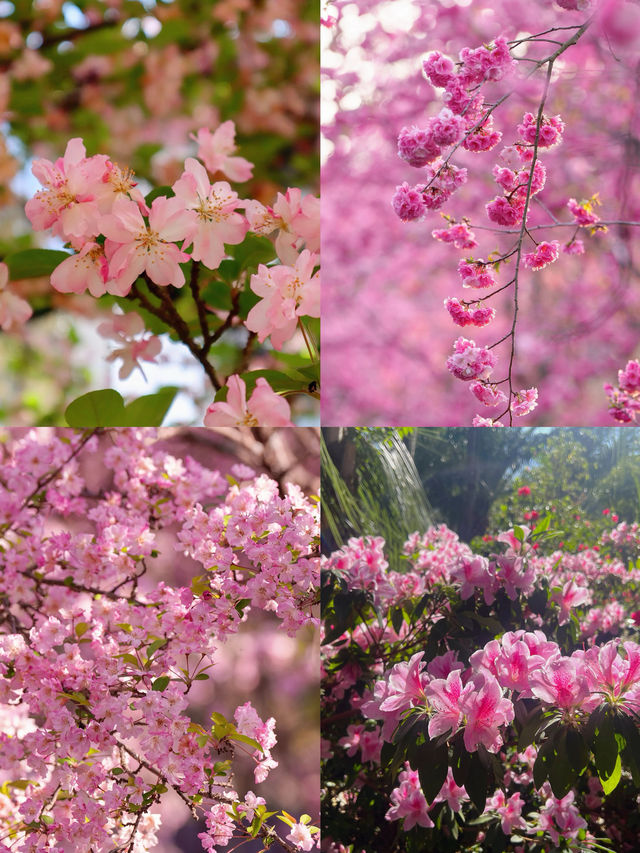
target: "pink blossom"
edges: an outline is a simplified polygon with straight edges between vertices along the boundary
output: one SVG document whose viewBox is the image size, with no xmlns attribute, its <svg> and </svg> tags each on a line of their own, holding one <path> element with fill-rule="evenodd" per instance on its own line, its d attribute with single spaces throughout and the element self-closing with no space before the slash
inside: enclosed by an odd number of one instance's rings
<svg viewBox="0 0 640 853">
<path fill-rule="evenodd" d="M 184 274 L 179 264 L 187 261 L 190 256 L 175 246 L 175 241 L 183 240 L 192 227 L 192 220 L 181 199 L 160 196 L 153 201 L 147 226 L 138 206 L 134 201 L 121 197 L 116 198 L 112 212 L 101 220 L 102 233 L 108 238 L 105 248 L 111 276 L 115 279 L 114 290 L 121 295 L 126 295 L 134 281 L 144 272 L 158 285 L 181 287 L 185 281 Z"/>
<path fill-rule="evenodd" d="M 472 307 L 461 302 L 456 297 L 447 297 L 444 302 L 446 308 L 455 324 L 463 327 L 468 325 L 472 325 L 476 327 L 483 327 L 493 320 L 495 316 L 495 309 L 485 306 Z"/>
<path fill-rule="evenodd" d="M 313 253 L 318 253 L 320 249 L 320 199 L 310 194 L 303 196 L 300 188 L 288 188 L 285 194 L 279 193 L 273 206 L 273 211 L 279 228 L 275 243 L 276 251 L 282 263 L 293 266 L 296 264 L 298 253 L 303 247 Z"/>
<path fill-rule="evenodd" d="M 432 236 L 436 239 L 444 242 L 451 243 L 458 249 L 470 249 L 477 246 L 474 233 L 469 229 L 468 223 L 450 223 L 448 229 L 436 229 L 432 231 Z"/>
<path fill-rule="evenodd" d="M 460 675 L 460 671 L 456 669 L 449 673 L 446 679 L 434 679 L 428 683 L 425 691 L 427 698 L 428 704 L 432 711 L 428 726 L 429 738 L 434 738 L 449 731 L 454 735 L 462 720 L 462 706 L 464 698 L 474 689 L 472 684 L 463 687 Z"/>
<path fill-rule="evenodd" d="M 515 398 L 512 404 L 511 409 L 513 416 L 525 416 L 534 410 L 537 406 L 538 394 L 538 389 L 534 387 L 529 389 L 519 391 L 515 393 Z"/>
<path fill-rule="evenodd" d="M 294 824 L 289 834 L 285 837 L 299 848 L 305 851 L 311 851 L 315 843 L 308 826 L 303 823 L 299 822 Z"/>
<path fill-rule="evenodd" d="M 585 676 L 584 663 L 575 658 L 560 657 L 559 655 L 548 660 L 538 669 L 530 674 L 530 689 L 533 695 L 545 702 L 558 708 L 567 709 L 581 707 L 589 695 L 589 690 Z"/>
<path fill-rule="evenodd" d="M 269 334 L 273 345 L 278 350 L 294 335 L 300 316 L 320 317 L 320 284 L 319 273 L 312 274 L 319 257 L 305 249 L 297 259 L 294 267 L 279 265 L 271 268 L 261 264 L 256 274 L 252 275 L 250 284 L 252 291 L 263 298 L 251 309 L 247 317 L 246 324 L 249 329 L 258 333 L 258 338 L 262 343 Z"/>
<path fill-rule="evenodd" d="M 454 144 L 462 137 L 465 129 L 465 123 L 463 118 L 455 115 L 449 108 L 444 107 L 437 116 L 429 120 L 429 131 L 435 145 L 443 147 Z"/>
<path fill-rule="evenodd" d="M 411 187 L 405 182 L 397 187 L 391 203 L 395 212 L 400 219 L 405 222 L 419 220 L 426 214 L 427 207 L 423 193 L 416 187 Z"/>
<path fill-rule="evenodd" d="M 584 254 L 585 250 L 583 240 L 575 239 L 570 242 L 566 244 L 563 244 L 562 249 L 563 253 L 570 255 L 580 255 Z"/>
<path fill-rule="evenodd" d="M 233 155 L 236 149 L 235 136 L 236 131 L 234 122 L 230 120 L 222 123 L 213 133 L 205 128 L 200 129 L 196 136 L 191 136 L 198 144 L 198 158 L 203 162 L 210 173 L 214 174 L 218 171 L 223 172 L 229 180 L 240 182 L 248 180 L 252 177 L 253 164 L 244 158 Z"/>
<path fill-rule="evenodd" d="M 476 347 L 475 342 L 471 340 L 459 337 L 454 344 L 454 354 L 447 359 L 447 368 L 456 377 L 466 381 L 474 379 L 488 379 L 496 362 L 496 357 L 489 349 L 482 347 Z"/>
<path fill-rule="evenodd" d="M 436 87 L 445 87 L 455 75 L 455 66 L 453 61 L 448 57 L 437 51 L 429 54 L 426 60 L 424 60 L 422 65 L 424 76 Z"/>
<path fill-rule="evenodd" d="M 493 797 L 487 800 L 486 807 L 495 810 L 501 818 L 501 825 L 503 833 L 508 836 L 514 833 L 515 830 L 522 829 L 526 829 L 526 824 L 521 814 L 524 803 L 521 798 L 520 791 L 512 795 L 507 800 L 504 792 L 498 789 Z"/>
<path fill-rule="evenodd" d="M 246 386 L 244 381 L 239 375 L 232 375 L 227 380 L 228 391 L 226 402 L 213 402 L 208 408 L 204 420 L 205 426 L 213 427 L 246 425 L 253 426 L 292 426 L 290 415 L 290 408 L 285 398 L 275 393 L 264 377 L 258 378 L 254 389 L 248 401 L 246 399 Z"/>
<path fill-rule="evenodd" d="M 70 292 L 81 293 L 88 289 L 92 296 L 98 297 L 107 292 L 117 292 L 118 288 L 110 277 L 109 266 L 102 245 L 88 240 L 82 247 L 79 252 L 71 255 L 60 263 L 51 274 L 51 285 L 60 292 L 66 293 Z"/>
<path fill-rule="evenodd" d="M 534 252 L 524 254 L 523 259 L 523 265 L 534 270 L 538 270 L 557 260 L 559 255 L 560 245 L 556 239 L 550 242 L 544 241 L 538 244 Z"/>
<path fill-rule="evenodd" d="M 488 568 L 488 560 L 484 557 L 480 555 L 475 555 L 470 558 L 463 557 L 458 559 L 451 571 L 451 578 L 462 584 L 459 591 L 461 599 L 465 600 L 473 595 L 477 587 L 485 588 L 491 586 L 492 580 Z"/>
<path fill-rule="evenodd" d="M 488 288 L 496 285 L 496 280 L 493 273 L 493 269 L 492 265 L 481 260 L 473 261 L 461 260 L 458 265 L 458 271 L 462 279 L 463 287 L 472 288 Z"/>
<path fill-rule="evenodd" d="M 431 128 L 423 130 L 414 125 L 410 127 L 403 127 L 398 136 L 398 156 L 405 160 L 409 165 L 420 168 L 436 159 L 440 154 L 440 146 L 434 141 Z"/>
<path fill-rule="evenodd" d="M 479 415 L 474 415 L 472 422 L 472 426 L 477 427 L 502 427 L 505 425 L 499 421 L 495 421 L 490 418 L 486 418 Z"/>
<path fill-rule="evenodd" d="M 139 362 L 142 360 L 154 363 L 162 348 L 161 340 L 154 335 L 138 340 L 134 339 L 136 335 L 142 334 L 145 330 L 144 321 L 137 313 L 131 312 L 124 315 L 115 315 L 111 320 L 101 323 L 98 327 L 98 333 L 104 337 L 111 338 L 119 343 L 120 347 L 109 354 L 106 361 L 114 361 L 121 358 L 123 362 L 119 371 L 119 379 L 126 379 L 136 367 L 143 372 Z"/>
<path fill-rule="evenodd" d="M 501 196 L 486 204 L 486 208 L 489 219 L 497 224 L 507 226 L 512 226 L 518 223 L 522 220 L 522 210 L 512 202 L 506 198 Z"/>
<path fill-rule="evenodd" d="M 474 381 L 469 384 L 469 389 L 480 402 L 487 406 L 493 406 L 504 405 L 507 401 L 507 397 L 497 386 L 477 381 Z"/>
<path fill-rule="evenodd" d="M 534 145 L 536 138 L 536 134 L 538 134 L 538 148 L 548 148 L 560 142 L 564 128 L 564 124 L 559 116 L 547 117 L 543 115 L 538 132 L 537 117 L 530 113 L 525 113 L 522 123 L 518 127 L 518 132 L 522 140 L 530 145 Z"/>
<path fill-rule="evenodd" d="M 479 744 L 483 744 L 489 752 L 497 752 L 503 742 L 499 732 L 499 727 L 512 721 L 514 717 L 514 711 L 512 702 L 503 696 L 502 690 L 495 678 L 487 676 L 479 690 L 465 694 L 461 703 L 461 708 L 466 718 L 466 725 L 464 731 L 464 740 L 465 748 L 470 752 L 476 751 Z"/>
<path fill-rule="evenodd" d="M 9 275 L 9 271 L 6 263 L 0 263 L 0 328 L 6 332 L 10 332 L 18 330 L 32 315 L 32 309 L 28 302 L 12 292 L 8 289 Z"/>
<path fill-rule="evenodd" d="M 227 182 L 217 182 L 211 185 L 204 167 L 194 158 L 186 158 L 184 173 L 172 187 L 176 197 L 180 199 L 185 209 L 192 211 L 192 225 L 188 232 L 184 246 L 192 245 L 191 257 L 197 261 L 202 261 L 207 268 L 214 270 L 218 268 L 225 255 L 225 244 L 237 244 L 242 242 L 247 232 L 247 222 L 235 209 L 242 205 L 237 195 Z"/>
<path fill-rule="evenodd" d="M 624 370 L 618 371 L 618 382 L 620 389 L 630 394 L 640 392 L 640 360 L 629 360 Z"/>
<path fill-rule="evenodd" d="M 464 786 L 458 786 L 454 779 L 451 767 L 449 767 L 446 779 L 439 793 L 433 802 L 447 802 L 452 811 L 458 813 L 461 811 L 461 801 L 469 799 L 466 790 Z"/>
<path fill-rule="evenodd" d="M 107 166 L 108 158 L 102 154 L 87 158 L 85 146 L 79 137 L 68 141 L 64 156 L 53 163 L 45 159 L 35 159 L 31 170 L 44 188 L 26 203 L 25 212 L 36 231 L 51 228 L 54 234 L 63 238 L 93 236 L 98 235 L 98 207 L 95 201 L 97 189 L 101 185 Z"/>
<path fill-rule="evenodd" d="M 405 770 L 399 774 L 399 786 L 393 790 L 390 797 L 392 805 L 388 810 L 385 816 L 388 821 L 404 819 L 403 830 L 408 831 L 417 825 L 430 828 L 434 826 L 428 814 L 429 808 L 421 788 L 417 771 L 412 770 L 408 762 L 405 762 Z"/>
<path fill-rule="evenodd" d="M 409 661 L 396 664 L 392 669 L 388 681 L 388 691 L 385 699 L 380 706 L 380 710 L 385 712 L 403 710 L 424 702 L 425 688 L 428 682 L 428 677 L 421 671 L 427 666 L 421 651 L 412 656 Z"/>
</svg>

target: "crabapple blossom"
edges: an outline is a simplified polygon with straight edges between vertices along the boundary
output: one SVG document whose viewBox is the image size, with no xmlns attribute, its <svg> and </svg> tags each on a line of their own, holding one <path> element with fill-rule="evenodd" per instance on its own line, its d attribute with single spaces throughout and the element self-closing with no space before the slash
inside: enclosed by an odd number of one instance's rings
<svg viewBox="0 0 640 853">
<path fill-rule="evenodd" d="M 109 354 L 107 361 L 123 360 L 118 374 L 121 379 L 127 378 L 137 366 L 141 371 L 140 360 L 156 363 L 156 358 L 161 352 L 162 344 L 159 338 L 153 335 L 139 340 L 134 340 L 135 336 L 144 333 L 145 327 L 143 319 L 133 311 L 125 315 L 115 315 L 112 319 L 102 322 L 98 327 L 97 332 L 104 337 L 113 339 L 121 345 L 120 347 Z"/>
<path fill-rule="evenodd" d="M 236 129 L 233 121 L 229 120 L 222 123 L 212 134 L 208 128 L 201 128 L 196 135 L 191 137 L 198 143 L 198 157 L 205 165 L 207 169 L 212 175 L 219 171 L 232 181 L 237 182 L 243 182 L 250 179 L 252 175 L 253 165 L 243 157 L 233 156 L 236 149 L 235 140 Z"/>
<path fill-rule="evenodd" d="M 183 240 L 191 232 L 193 219 L 180 198 L 168 198 L 161 196 L 153 200 L 146 224 L 138 205 L 133 201 L 120 196 L 115 200 L 111 214 L 104 217 L 101 224 L 102 233 L 108 238 L 105 246 L 110 272 L 114 279 L 113 291 L 126 296 L 134 282 L 144 271 L 158 285 L 181 287 L 185 281 L 184 274 L 179 265 L 187 261 L 190 256 L 178 248 L 174 241 Z"/>
<path fill-rule="evenodd" d="M 286 838 L 294 844 L 300 849 L 306 851 L 312 850 L 315 845 L 315 841 L 308 826 L 303 823 L 299 822 L 292 827 L 291 832 L 287 834 Z"/>
<path fill-rule="evenodd" d="M 195 723 L 188 711 L 193 683 L 208 679 L 214 656 L 254 609 L 266 609 L 268 594 L 278 601 L 271 609 L 291 636 L 315 620 L 310 611 L 317 587 L 317 507 L 289 483 L 281 494 L 279 484 L 240 465 L 231 469 L 244 476 L 240 483 L 187 457 L 179 458 L 162 449 L 156 430 L 110 430 L 100 446 L 97 431 L 61 432 L 46 429 L 5 435 L 0 494 L 4 556 L 0 595 L 12 610 L 0 612 L 0 735 L 3 775 L 18 781 L 29 767 L 28 783 L 4 788 L 0 822 L 11 827 L 13 850 L 73 849 L 106 853 L 114 849 L 153 849 L 161 816 L 146 814 L 170 790 L 194 818 L 204 814 L 207 830 L 199 836 L 205 851 L 249 833 L 243 822 L 264 806 L 264 799 L 249 792 L 242 798 L 233 788 L 236 745 L 250 756 L 259 782 L 278 764 L 270 754 L 276 743 L 274 717 L 263 721 L 249 700 L 234 711 L 235 724 L 217 711 Z M 158 569 L 157 558 L 168 548 L 186 557 L 203 572 L 182 588 L 166 583 L 166 568 Z M 95 458 L 101 460 L 105 486 L 86 483 L 84 471 L 96 472 Z M 215 558 L 216 550 L 227 552 L 226 564 Z M 279 839 L 290 853 L 297 847 Z"/>
<path fill-rule="evenodd" d="M 194 158 L 186 158 L 184 174 L 172 187 L 176 197 L 181 200 L 185 209 L 192 211 L 192 225 L 187 234 L 184 246 L 192 246 L 190 254 L 193 260 L 200 261 L 208 268 L 213 270 L 217 269 L 225 255 L 225 244 L 238 244 L 243 240 L 247 231 L 247 223 L 236 210 L 241 204 L 237 195 L 226 182 L 217 182 L 211 185 L 204 167 Z"/>
<path fill-rule="evenodd" d="M 117 289 L 109 290 L 114 287 L 114 282 L 110 274 L 108 263 L 103 246 L 95 242 L 89 240 L 81 247 L 80 251 L 61 262 L 52 273 L 50 280 L 52 287 L 62 293 L 83 293 L 87 288 L 92 296 L 98 297 L 107 292 L 118 293 Z"/>
<path fill-rule="evenodd" d="M 5 263 L 0 262 L 0 328 L 6 332 L 16 331 L 31 317 L 33 312 L 31 307 L 28 302 L 12 292 L 8 289 L 9 275 L 9 269 Z"/>
<path fill-rule="evenodd" d="M 270 267 L 261 264 L 251 279 L 251 289 L 262 298 L 249 312 L 246 322 L 248 328 L 258 333 L 258 338 L 262 343 L 269 334 L 273 345 L 278 350 L 294 335 L 301 316 L 320 317 L 320 289 L 319 272 L 313 273 L 319 257 L 306 249 L 301 252 L 293 267 L 282 265 Z"/>
<path fill-rule="evenodd" d="M 275 393 L 264 377 L 259 377 L 250 398 L 246 399 L 246 384 L 239 375 L 232 375 L 227 380 L 228 391 L 226 401 L 214 402 L 208 407 L 204 420 L 205 427 L 246 425 L 255 426 L 261 424 L 273 426 L 291 426 L 289 403 L 283 397 Z"/>
</svg>

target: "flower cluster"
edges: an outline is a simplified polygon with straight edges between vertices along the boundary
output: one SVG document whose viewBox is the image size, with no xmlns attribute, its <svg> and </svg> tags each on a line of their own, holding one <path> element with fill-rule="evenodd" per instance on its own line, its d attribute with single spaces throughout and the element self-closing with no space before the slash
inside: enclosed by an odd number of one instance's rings
<svg viewBox="0 0 640 853">
<path fill-rule="evenodd" d="M 635 421 L 640 411 L 640 361 L 631 359 L 623 370 L 618 371 L 618 386 L 615 387 L 608 383 L 604 385 L 605 392 L 609 400 L 609 410 L 612 417 L 619 422 L 628 423 Z"/>
<path fill-rule="evenodd" d="M 13 782 L 2 788 L 3 825 L 12 827 L 12 850 L 27 852 L 70 847 L 83 852 L 152 848 L 160 818 L 147 812 L 171 789 L 193 812 L 208 810 L 203 849 L 226 844 L 233 833 L 246 834 L 249 807 L 257 834 L 267 811 L 249 791 L 243 799 L 235 790 L 232 773 L 236 749 L 255 761 L 255 782 L 262 782 L 277 764 L 270 754 L 276 742 L 273 718 L 263 722 L 249 701 L 235 710 L 235 723 L 214 711 L 211 726 L 193 722 L 187 710 L 193 683 L 209 679 L 213 655 L 255 609 L 272 611 L 289 634 L 317 621 L 311 614 L 318 582 L 317 511 L 297 487 L 288 486 L 282 495 L 276 482 L 241 465 L 229 479 L 189 458 L 179 459 L 159 447 L 153 430 L 110 431 L 104 450 L 104 473 L 111 472 L 111 484 L 102 492 L 85 480 L 86 460 L 99 449 L 97 435 L 37 430 L 4 443 L 0 497 L 3 567 L 0 577 L 0 697 L 2 772 Z M 173 542 L 175 551 L 197 562 L 201 572 L 188 587 L 175 588 L 158 579 L 157 557 Z M 293 842 L 286 850 L 311 849 Z"/>
<path fill-rule="evenodd" d="M 185 286 L 184 264 L 192 261 L 191 287 L 196 297 L 202 325 L 209 309 L 197 286 L 198 263 L 210 270 L 217 270 L 227 255 L 226 247 L 241 244 L 249 232 L 264 235 L 276 234 L 275 247 L 280 263 L 274 267 L 261 266 L 250 282 L 252 290 L 261 297 L 245 321 L 248 329 L 257 334 L 261 342 L 270 336 L 273 347 L 280 350 L 301 324 L 303 316 L 319 317 L 319 273 L 312 273 L 319 264 L 319 200 L 293 187 L 279 194 L 272 209 L 253 199 L 241 199 L 226 180 L 210 180 L 209 175 L 222 175 L 234 181 L 246 181 L 251 175 L 251 163 L 234 155 L 235 126 L 229 120 L 212 132 L 203 127 L 193 139 L 198 145 L 198 158 L 186 157 L 183 172 L 171 187 L 171 198 L 161 194 L 148 201 L 141 195 L 130 169 L 123 169 L 101 153 L 88 157 L 82 139 L 69 140 L 64 156 L 53 162 L 43 159 L 35 160 L 31 171 L 43 186 L 26 205 L 26 213 L 35 230 L 49 230 L 74 251 L 51 273 L 51 286 L 63 293 L 89 293 L 96 298 L 106 293 L 143 301 L 136 288 L 140 278 L 151 287 Z M 281 406 L 263 407 L 261 424 L 282 424 Z M 130 359 L 125 350 L 124 376 L 130 372 Z M 177 330 L 184 341 L 184 324 Z M 147 353 L 157 354 L 155 342 Z M 208 332 L 203 326 L 206 346 Z"/>
</svg>

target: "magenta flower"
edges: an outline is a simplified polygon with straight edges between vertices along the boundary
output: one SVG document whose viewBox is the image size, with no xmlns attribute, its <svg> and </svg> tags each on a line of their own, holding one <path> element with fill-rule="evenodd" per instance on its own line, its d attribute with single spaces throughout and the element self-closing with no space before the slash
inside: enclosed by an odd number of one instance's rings
<svg viewBox="0 0 640 853">
<path fill-rule="evenodd" d="M 581 707 L 589 695 L 589 688 L 587 684 L 584 662 L 575 657 L 567 658 L 559 655 L 548 660 L 538 669 L 531 673 L 529 682 L 532 694 L 544 702 L 562 709 L 570 709 Z"/>
<path fill-rule="evenodd" d="M 499 730 L 499 726 L 509 724 L 514 719 L 514 710 L 512 702 L 508 699 L 503 697 L 502 691 L 496 679 L 490 676 L 485 676 L 485 681 L 481 688 L 475 692 L 465 693 L 461 701 L 461 707 L 466 719 L 466 724 L 464 732 L 464 740 L 465 748 L 470 752 L 476 751 L 479 744 L 483 744 L 489 752 L 497 752 L 503 742 Z"/>
<path fill-rule="evenodd" d="M 396 664 L 392 669 L 388 681 L 388 694 L 380 706 L 380 710 L 386 712 L 398 710 L 403 710 L 424 702 L 428 677 L 422 671 L 426 665 L 421 651 L 412 656 L 409 661 Z"/>
<path fill-rule="evenodd" d="M 179 264 L 189 260 L 189 255 L 179 249 L 175 242 L 183 240 L 191 228 L 192 220 L 181 199 L 175 198 L 158 197 L 153 201 L 146 224 L 138 205 L 133 201 L 120 196 L 114 202 L 112 213 L 101 219 L 101 231 L 108 238 L 105 246 L 111 276 L 116 279 L 115 287 L 120 295 L 126 295 L 134 282 L 144 271 L 157 285 L 181 287 L 185 282 L 184 274 Z"/>
<path fill-rule="evenodd" d="M 455 733 L 462 719 L 462 704 L 464 700 L 474 689 L 472 683 L 463 688 L 459 670 L 454 670 L 444 679 L 434 679 L 426 687 L 426 694 L 433 713 L 429 722 L 428 729 L 430 739 L 449 731 Z"/>
</svg>

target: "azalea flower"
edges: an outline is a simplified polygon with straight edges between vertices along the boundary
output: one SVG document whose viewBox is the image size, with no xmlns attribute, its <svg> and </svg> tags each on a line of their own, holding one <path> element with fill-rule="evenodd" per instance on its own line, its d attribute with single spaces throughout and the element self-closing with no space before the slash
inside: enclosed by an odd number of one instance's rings
<svg viewBox="0 0 640 853">
<path fill-rule="evenodd" d="M 246 384 L 239 375 L 233 375 L 227 379 L 228 392 L 226 402 L 215 402 L 210 405 L 204 419 L 205 426 L 237 426 L 241 425 L 256 426 L 293 426 L 290 417 L 290 407 L 285 398 L 275 393 L 264 377 L 258 378 L 253 392 L 247 402 L 246 395 Z"/>
</svg>

